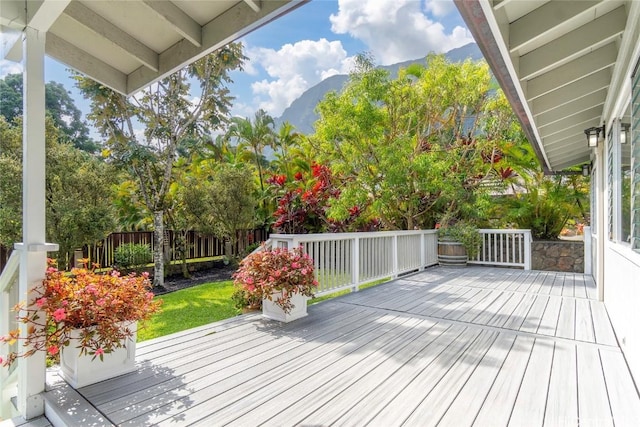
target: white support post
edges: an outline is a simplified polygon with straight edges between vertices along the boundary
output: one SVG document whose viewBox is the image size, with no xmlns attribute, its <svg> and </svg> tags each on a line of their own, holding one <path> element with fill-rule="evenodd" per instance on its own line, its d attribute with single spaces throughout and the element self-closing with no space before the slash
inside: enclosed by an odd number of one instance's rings
<svg viewBox="0 0 640 427">
<path fill-rule="evenodd" d="M 592 275 L 593 270 L 592 269 L 592 243 L 591 226 L 585 226 L 583 230 L 584 257 L 584 274 Z"/>
<path fill-rule="evenodd" d="M 359 238 L 355 237 L 353 240 L 352 257 L 352 290 L 356 293 L 359 289 L 359 260 L 360 256 L 359 245 Z"/>
<path fill-rule="evenodd" d="M 532 264 L 532 252 L 531 248 L 532 238 L 530 229 L 523 232 L 524 242 L 524 270 L 531 270 Z"/>
<path fill-rule="evenodd" d="M 23 33 L 23 243 L 15 246 L 20 251 L 19 291 L 21 300 L 31 301 L 34 287 L 41 286 L 45 276 L 46 266 L 45 223 L 45 101 L 44 78 L 45 34 L 27 26 Z M 18 396 L 17 401 L 18 410 L 24 418 L 29 419 L 42 415 L 44 411 L 44 404 L 41 394 L 45 388 L 45 353 L 38 352 L 32 356 L 19 360 Z M 21 335 L 26 337 L 28 324 L 20 324 Z"/>
</svg>

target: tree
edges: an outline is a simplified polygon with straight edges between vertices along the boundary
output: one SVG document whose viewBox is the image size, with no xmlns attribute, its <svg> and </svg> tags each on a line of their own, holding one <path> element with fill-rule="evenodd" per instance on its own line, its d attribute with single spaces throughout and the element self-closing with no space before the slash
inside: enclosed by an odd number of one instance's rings
<svg viewBox="0 0 640 427">
<path fill-rule="evenodd" d="M 254 224 L 254 213 L 256 205 L 254 197 L 255 190 L 252 170 L 242 167 L 232 165 L 225 163 L 215 163 L 211 161 L 205 161 L 198 164 L 194 163 L 190 173 L 185 174 L 178 186 L 177 204 L 181 207 L 182 214 L 190 225 L 199 231 L 213 234 L 226 241 L 225 253 L 229 258 L 237 255 L 235 251 L 238 231 L 252 228 Z"/>
<path fill-rule="evenodd" d="M 397 79 L 392 80 L 386 71 L 374 68 L 370 57 L 359 55 L 357 65 L 342 93 L 329 93 L 317 107 L 320 117 L 316 125 L 316 133 L 307 140 L 322 163 L 331 165 L 333 172 L 343 178 L 340 197 L 331 203 L 330 217 L 339 220 L 348 218 L 350 209 L 356 206 L 369 212 L 368 217 L 379 218 L 386 229 L 432 228 L 442 217 L 482 217 L 489 203 L 482 184 L 493 168 L 493 155 L 497 142 L 487 137 L 485 107 L 491 96 L 492 84 L 488 66 L 483 62 L 449 63 L 443 56 L 430 55 L 425 66 L 414 66 L 401 70 Z"/>
<path fill-rule="evenodd" d="M 45 189 L 46 205 L 46 233 L 49 240 L 59 244 L 58 263 L 64 269 L 72 258 L 74 249 L 90 244 L 105 237 L 113 228 L 115 215 L 112 208 L 110 187 L 113 175 L 109 165 L 65 142 L 66 139 L 56 127 L 51 117 L 46 119 L 46 185 Z M 22 139 L 22 118 L 17 118 L 10 124 L 0 117 L 0 201 L 0 244 L 10 247 L 22 237 L 22 181 L 16 178 L 22 176 L 22 167 L 20 143 Z"/>
<path fill-rule="evenodd" d="M 65 141 L 82 150 L 93 153 L 97 151 L 99 147 L 98 143 L 91 139 L 89 129 L 82 119 L 81 113 L 68 92 L 61 83 L 51 81 L 45 84 L 45 103 L 47 114 L 51 119 Z M 0 106 L 0 112 L 9 122 L 22 115 L 23 109 L 23 101 L 22 97 L 23 87 L 22 74 L 8 74 L 4 79 L 0 79 L 0 98 L 2 102 Z"/>
<path fill-rule="evenodd" d="M 259 109 L 255 114 L 253 122 L 247 118 L 235 117 L 231 119 L 231 124 L 227 132 L 227 136 L 236 139 L 238 143 L 238 150 L 250 150 L 257 168 L 260 193 L 259 197 L 261 210 L 260 215 L 260 221 L 264 224 L 268 216 L 264 180 L 264 171 L 266 164 L 263 151 L 267 147 L 273 148 L 275 136 L 274 125 L 274 119 L 263 110 Z"/>
<path fill-rule="evenodd" d="M 232 43 L 152 85 L 135 96 L 128 98 L 87 78 L 77 76 L 78 86 L 83 94 L 91 100 L 91 113 L 89 117 L 107 140 L 108 154 L 113 161 L 129 170 L 136 180 L 141 199 L 153 217 L 154 227 L 154 284 L 162 287 L 164 280 L 164 262 L 163 257 L 164 235 L 164 212 L 170 206 L 167 197 L 170 187 L 174 180 L 173 166 L 181 147 L 187 142 L 205 141 L 211 133 L 225 124 L 231 104 L 231 98 L 226 85 L 230 82 L 229 71 L 240 69 L 245 58 L 242 54 L 242 44 Z M 194 97 L 191 82 L 199 87 L 199 93 Z M 137 126 L 142 126 L 142 131 L 138 132 Z"/>
</svg>

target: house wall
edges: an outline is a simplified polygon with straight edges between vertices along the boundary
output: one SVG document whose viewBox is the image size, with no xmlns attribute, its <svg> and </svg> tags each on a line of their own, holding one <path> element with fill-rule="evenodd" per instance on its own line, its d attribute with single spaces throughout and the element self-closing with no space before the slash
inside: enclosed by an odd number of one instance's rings
<svg viewBox="0 0 640 427">
<path fill-rule="evenodd" d="M 637 383 L 640 382 L 640 334 L 638 330 L 640 323 L 640 254 L 634 252 L 626 245 L 609 242 L 605 247 L 604 268 L 605 285 L 604 290 L 604 302 L 621 348 L 624 353 L 631 372 Z"/>
</svg>

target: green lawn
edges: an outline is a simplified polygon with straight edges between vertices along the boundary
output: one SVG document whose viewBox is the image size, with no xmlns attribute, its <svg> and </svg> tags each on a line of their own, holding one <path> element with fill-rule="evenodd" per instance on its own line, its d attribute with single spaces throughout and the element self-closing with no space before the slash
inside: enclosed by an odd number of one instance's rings
<svg viewBox="0 0 640 427">
<path fill-rule="evenodd" d="M 234 289 L 232 281 L 223 281 L 204 284 L 181 290 L 157 297 L 163 301 L 161 311 L 152 317 L 138 332 L 138 342 L 151 339 L 232 317 L 240 313 L 235 307 L 231 299 Z M 344 291 L 309 300 L 310 305 L 324 300 L 348 293 L 349 289 Z M 383 279 L 360 287 L 362 289 L 374 286 L 390 279 Z"/>
<path fill-rule="evenodd" d="M 181 290 L 157 297 L 163 301 L 161 312 L 152 317 L 138 332 L 138 342 L 177 332 L 232 317 L 238 314 L 238 310 L 234 306 L 231 297 L 233 290 L 233 281 L 224 281 L 205 284 Z"/>
</svg>

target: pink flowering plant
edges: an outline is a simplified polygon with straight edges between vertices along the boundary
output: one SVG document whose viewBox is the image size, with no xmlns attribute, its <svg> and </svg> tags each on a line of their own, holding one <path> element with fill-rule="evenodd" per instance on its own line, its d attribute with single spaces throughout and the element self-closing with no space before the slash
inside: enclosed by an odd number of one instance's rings
<svg viewBox="0 0 640 427">
<path fill-rule="evenodd" d="M 28 336 L 21 338 L 19 329 L 11 331 L 8 336 L 0 337 L 0 343 L 11 345 L 19 341 L 30 348 L 24 352 L 14 351 L 0 359 L 0 365 L 9 366 L 19 357 L 29 357 L 37 351 L 46 351 L 49 356 L 56 358 L 62 346 L 76 345 L 80 350 L 80 355 L 90 355 L 103 361 L 103 355 L 125 346 L 126 339 L 133 336 L 134 322 L 146 320 L 160 309 L 160 301 L 154 299 L 154 295 L 151 291 L 152 286 L 147 273 L 122 276 L 115 270 L 102 274 L 97 273 L 94 269 L 82 268 L 73 268 L 70 273 L 60 272 L 50 263 L 43 285 L 36 290 L 36 295 L 28 305 L 21 303 L 15 307 L 18 321 L 28 325 Z M 80 330 L 80 339 L 72 339 L 73 330 Z"/>
<path fill-rule="evenodd" d="M 292 309 L 291 296 L 296 293 L 309 297 L 313 297 L 318 284 L 314 274 L 313 260 L 298 247 L 292 250 L 277 248 L 253 253 L 240 262 L 239 268 L 233 276 L 235 285 L 244 291 L 248 297 L 259 299 L 269 299 L 282 308 L 285 313 L 289 313 Z M 279 297 L 277 291 L 283 291 Z"/>
</svg>

